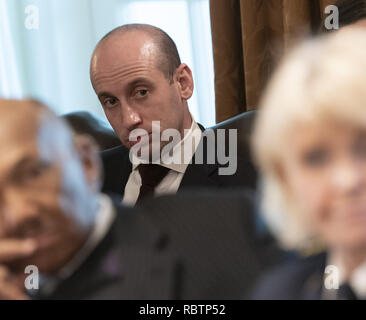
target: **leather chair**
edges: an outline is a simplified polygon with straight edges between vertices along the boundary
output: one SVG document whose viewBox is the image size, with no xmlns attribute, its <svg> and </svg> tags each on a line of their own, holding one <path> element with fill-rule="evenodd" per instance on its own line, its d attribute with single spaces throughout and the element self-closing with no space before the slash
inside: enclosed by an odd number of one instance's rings
<svg viewBox="0 0 366 320">
<path fill-rule="evenodd" d="M 214 130 L 221 129 L 237 129 L 237 133 L 238 157 L 247 160 L 252 163 L 252 158 L 250 149 L 250 145 L 251 133 L 252 131 L 256 113 L 255 111 L 248 111 L 243 113 L 221 122 L 210 128 Z M 226 133 L 226 146 L 228 146 L 228 141 L 229 136 Z"/>
<path fill-rule="evenodd" d="M 104 150 L 120 145 L 121 143 L 113 130 L 109 127 L 101 120 L 96 117 L 91 113 L 86 111 L 77 111 L 62 115 L 62 117 L 69 125 L 75 134 L 87 134 L 94 138 L 99 146 L 100 150 Z"/>
</svg>

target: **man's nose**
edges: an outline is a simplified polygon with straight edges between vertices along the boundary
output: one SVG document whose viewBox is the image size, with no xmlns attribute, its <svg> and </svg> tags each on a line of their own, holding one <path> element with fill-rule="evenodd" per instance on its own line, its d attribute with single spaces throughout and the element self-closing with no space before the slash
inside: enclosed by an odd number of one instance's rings
<svg viewBox="0 0 366 320">
<path fill-rule="evenodd" d="M 142 122 L 142 119 L 138 111 L 136 110 L 132 107 L 127 104 L 122 106 L 122 122 L 124 127 L 130 131 L 134 129 L 139 124 Z"/>
</svg>

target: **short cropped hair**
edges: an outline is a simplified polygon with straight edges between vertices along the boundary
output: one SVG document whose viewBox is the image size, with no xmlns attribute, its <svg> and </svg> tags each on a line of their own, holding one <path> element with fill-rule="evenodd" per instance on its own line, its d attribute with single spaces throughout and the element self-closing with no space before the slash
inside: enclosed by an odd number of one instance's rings
<svg viewBox="0 0 366 320">
<path fill-rule="evenodd" d="M 158 55 L 157 60 L 158 66 L 168 80 L 172 81 L 174 73 L 181 63 L 181 61 L 176 44 L 172 39 L 166 32 L 159 28 L 151 25 L 145 24 L 128 24 L 117 27 L 105 35 L 98 43 L 97 47 L 107 39 L 114 35 L 122 34 L 133 31 L 140 31 L 145 33 L 151 36 L 157 46 L 158 50 L 160 51 L 160 55 Z"/>
<path fill-rule="evenodd" d="M 289 194 L 281 176 L 281 171 L 286 154 L 288 138 L 298 125 L 315 123 L 320 125 L 337 121 L 353 127 L 366 129 L 366 32 L 362 29 L 350 29 L 324 35 L 306 41 L 285 57 L 282 63 L 272 78 L 261 100 L 252 138 L 252 144 L 254 157 L 261 175 L 261 205 L 263 214 L 269 226 L 277 236 L 282 246 L 288 249 L 309 250 L 320 247 L 324 245 L 312 228 L 305 222 L 304 215 Z"/>
</svg>

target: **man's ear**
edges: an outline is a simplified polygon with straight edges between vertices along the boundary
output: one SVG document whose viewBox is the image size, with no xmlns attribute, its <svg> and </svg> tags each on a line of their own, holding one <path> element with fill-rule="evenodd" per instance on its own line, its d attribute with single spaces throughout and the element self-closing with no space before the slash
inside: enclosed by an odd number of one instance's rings
<svg viewBox="0 0 366 320">
<path fill-rule="evenodd" d="M 88 185 L 94 189 L 93 192 L 99 193 L 100 191 L 101 182 L 103 178 L 102 162 L 99 153 L 99 148 L 95 140 L 91 136 L 84 134 L 78 134 L 74 136 L 74 146 L 83 166 L 84 171 L 85 175 Z"/>
<path fill-rule="evenodd" d="M 192 96 L 194 88 L 194 83 L 191 69 L 185 64 L 183 63 L 176 69 L 175 74 L 176 80 L 179 86 L 181 94 L 181 97 L 186 100 L 188 100 Z"/>
</svg>

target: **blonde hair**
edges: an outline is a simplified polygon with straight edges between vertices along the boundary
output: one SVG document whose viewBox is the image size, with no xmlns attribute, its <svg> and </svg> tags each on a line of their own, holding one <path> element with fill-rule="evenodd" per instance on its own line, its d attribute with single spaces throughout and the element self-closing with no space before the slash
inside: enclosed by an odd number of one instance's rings
<svg viewBox="0 0 366 320">
<path fill-rule="evenodd" d="M 289 249 L 308 250 L 322 245 L 289 195 L 279 173 L 284 150 L 286 150 L 286 139 L 299 124 L 320 123 L 335 121 L 341 121 L 352 126 L 366 128 L 366 32 L 360 29 L 345 30 L 305 41 L 299 46 L 287 55 L 272 78 L 262 98 L 253 134 L 252 143 L 254 157 L 261 173 L 262 212 L 269 226 L 276 235 L 282 246 Z"/>
</svg>

